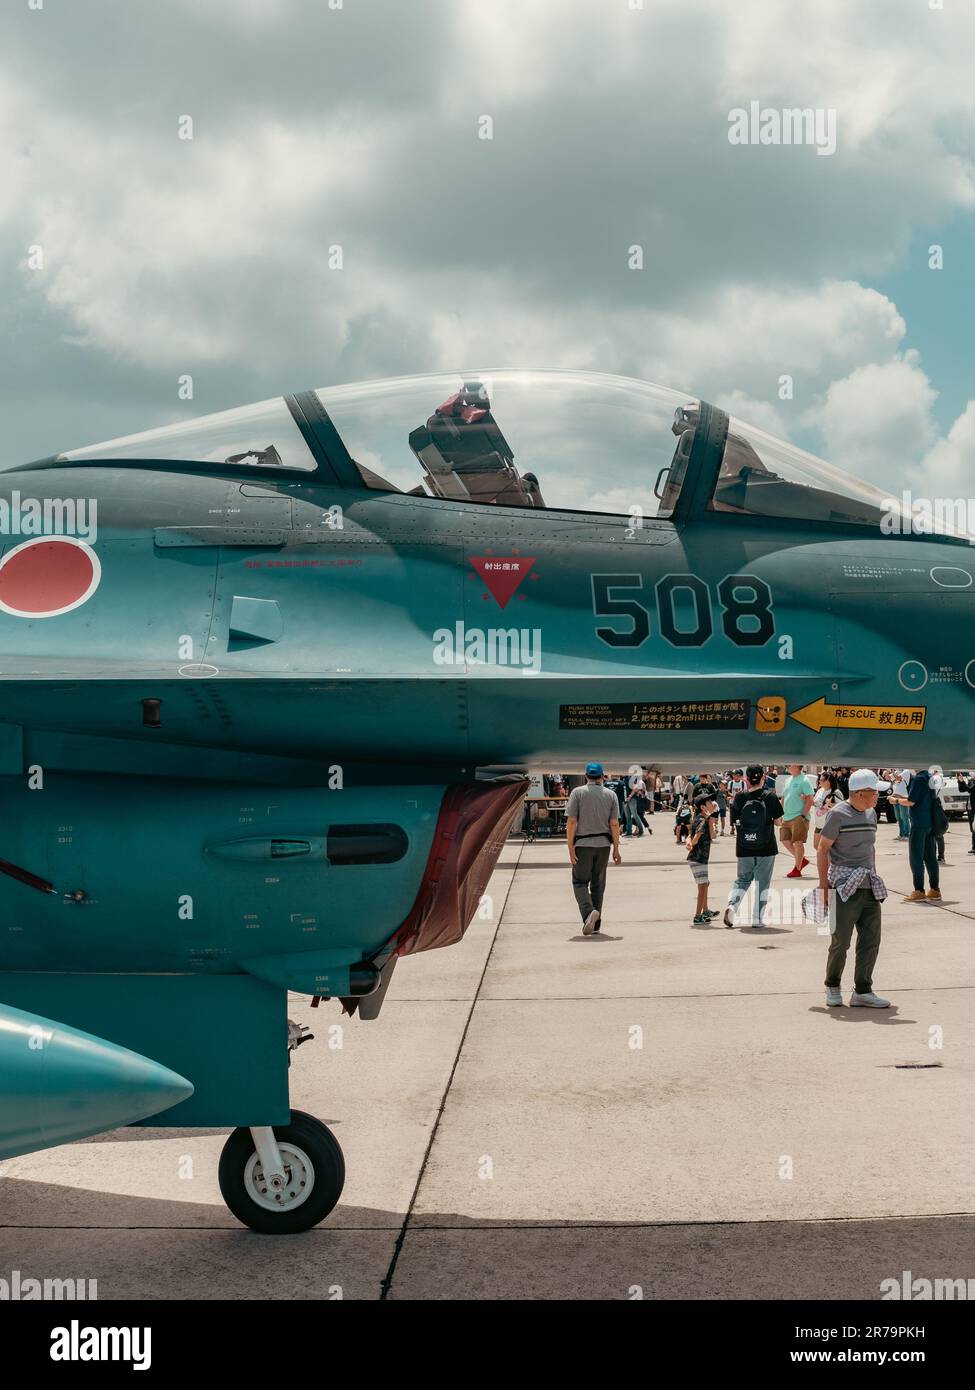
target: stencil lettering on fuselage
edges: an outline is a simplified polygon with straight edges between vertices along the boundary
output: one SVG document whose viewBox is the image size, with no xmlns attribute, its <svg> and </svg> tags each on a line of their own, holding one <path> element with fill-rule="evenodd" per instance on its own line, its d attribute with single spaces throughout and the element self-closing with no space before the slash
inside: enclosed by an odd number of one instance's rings
<svg viewBox="0 0 975 1390">
<path fill-rule="evenodd" d="M 681 573 L 664 575 L 655 585 L 654 613 L 657 634 L 674 647 L 702 648 L 719 630 L 738 647 L 765 646 L 775 634 L 772 593 L 768 583 L 753 574 L 728 575 L 715 586 L 719 618 L 716 624 L 712 594 L 708 585 L 696 575 Z M 595 631 L 600 640 L 613 648 L 628 649 L 639 647 L 653 635 L 650 607 L 644 601 L 643 577 L 636 574 L 592 574 L 593 615 L 630 623 L 630 627 L 597 626 Z"/>
</svg>

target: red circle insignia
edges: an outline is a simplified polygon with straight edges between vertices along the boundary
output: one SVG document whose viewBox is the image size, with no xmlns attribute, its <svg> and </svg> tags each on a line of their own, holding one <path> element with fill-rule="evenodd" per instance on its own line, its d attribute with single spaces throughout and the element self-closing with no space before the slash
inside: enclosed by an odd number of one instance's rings
<svg viewBox="0 0 975 1390">
<path fill-rule="evenodd" d="M 101 576 L 100 562 L 92 547 L 73 537 L 47 536 L 28 540 L 12 548 L 0 558 L 0 611 L 16 616 L 39 618 L 53 617 L 68 612 L 84 603 L 97 589 Z"/>
</svg>

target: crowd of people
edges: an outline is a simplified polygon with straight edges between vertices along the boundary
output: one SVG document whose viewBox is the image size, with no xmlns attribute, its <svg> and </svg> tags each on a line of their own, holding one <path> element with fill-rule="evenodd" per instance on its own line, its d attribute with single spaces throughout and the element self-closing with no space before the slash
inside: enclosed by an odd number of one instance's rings
<svg viewBox="0 0 975 1390">
<path fill-rule="evenodd" d="M 937 764 L 922 770 L 825 768 L 810 776 L 799 763 L 782 770 L 755 765 L 719 773 L 676 774 L 669 782 L 650 767 L 633 767 L 627 775 L 608 779 L 601 763 L 586 767 L 586 782 L 568 795 L 566 828 L 573 889 L 586 937 L 601 931 L 608 859 L 621 864 L 621 839 L 654 833 L 650 819 L 666 810 L 672 813 L 674 842 L 686 856 L 696 893 L 692 926 L 708 926 L 719 916 L 727 929 L 736 926 L 738 909 L 754 884 L 751 930 L 764 926 L 776 857 L 782 848 L 793 860 L 786 878 L 802 879 L 811 862 L 805 853 L 811 837 L 816 863 L 809 881 L 814 885 L 803 899 L 804 916 L 831 927 L 825 984 L 827 1005 L 842 1006 L 841 977 L 855 929 L 857 938 L 852 1006 L 887 1008 L 890 1002 L 874 993 L 872 977 L 880 945 L 881 905 L 888 893 L 876 867 L 877 808 L 881 798 L 899 830 L 898 840 L 907 842 L 913 887 L 904 902 L 941 901 L 940 877 L 948 819 L 944 804 L 945 773 Z M 736 877 L 723 911 L 709 907 L 711 845 L 725 833 L 735 835 Z M 971 853 L 975 855 L 975 778 L 959 779 L 959 790 L 967 794 Z"/>
</svg>

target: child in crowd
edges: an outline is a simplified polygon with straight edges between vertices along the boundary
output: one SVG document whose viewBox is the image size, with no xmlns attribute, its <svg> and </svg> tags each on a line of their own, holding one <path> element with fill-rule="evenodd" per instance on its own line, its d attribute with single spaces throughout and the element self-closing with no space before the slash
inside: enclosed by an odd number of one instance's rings
<svg viewBox="0 0 975 1390">
<path fill-rule="evenodd" d="M 675 838 L 677 846 L 681 846 L 688 834 L 693 817 L 693 807 L 691 803 L 691 798 L 693 794 L 693 788 L 689 786 L 681 796 L 677 804 L 675 818 Z"/>
<path fill-rule="evenodd" d="M 697 890 L 696 914 L 693 919 L 693 925 L 708 925 L 719 913 L 708 908 L 709 877 L 709 859 L 712 840 L 715 834 L 717 803 L 712 794 L 704 793 L 695 797 L 693 805 L 693 818 L 690 826 L 687 858 Z"/>
</svg>

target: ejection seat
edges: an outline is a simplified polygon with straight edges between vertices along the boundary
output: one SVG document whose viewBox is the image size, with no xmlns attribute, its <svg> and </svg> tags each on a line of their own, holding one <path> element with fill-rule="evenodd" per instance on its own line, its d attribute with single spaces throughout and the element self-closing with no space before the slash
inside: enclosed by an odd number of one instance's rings
<svg viewBox="0 0 975 1390">
<path fill-rule="evenodd" d="M 482 382 L 465 382 L 462 389 L 440 405 L 422 427 L 413 430 L 409 436 L 410 447 L 426 470 L 426 484 L 433 495 L 444 498 L 519 507 L 544 507 L 537 478 L 532 474 L 519 475 L 511 447 L 491 414 L 490 404 Z"/>
</svg>

